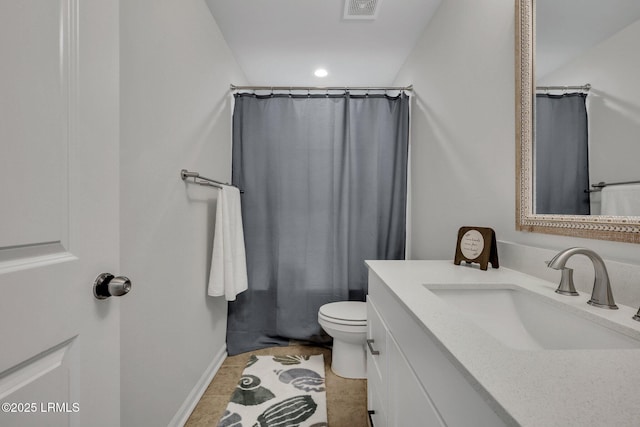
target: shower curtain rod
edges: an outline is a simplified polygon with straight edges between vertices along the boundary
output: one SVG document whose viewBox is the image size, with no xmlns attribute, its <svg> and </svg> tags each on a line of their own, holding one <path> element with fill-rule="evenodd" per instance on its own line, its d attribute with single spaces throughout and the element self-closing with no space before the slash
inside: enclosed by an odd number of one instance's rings
<svg viewBox="0 0 640 427">
<path fill-rule="evenodd" d="M 314 90 L 327 91 L 335 91 L 339 90 L 343 91 L 356 90 L 364 91 L 375 90 L 386 90 L 413 91 L 413 84 L 405 87 L 331 87 L 309 86 L 238 86 L 231 84 L 229 88 L 233 91 L 238 90 L 254 90 L 287 91 L 293 91 L 297 90 L 306 91 Z"/>
<path fill-rule="evenodd" d="M 588 82 L 587 84 L 580 86 L 538 86 L 537 85 L 536 90 L 578 90 L 589 91 L 591 88 L 591 86 Z"/>
</svg>

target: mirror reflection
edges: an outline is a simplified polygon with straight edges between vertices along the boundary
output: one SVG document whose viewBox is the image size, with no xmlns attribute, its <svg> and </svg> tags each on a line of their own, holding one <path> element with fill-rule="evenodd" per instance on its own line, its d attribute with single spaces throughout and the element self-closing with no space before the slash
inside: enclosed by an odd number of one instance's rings
<svg viewBox="0 0 640 427">
<path fill-rule="evenodd" d="M 535 0 L 536 23 L 535 30 L 535 121 L 533 151 L 534 155 L 534 214 L 635 216 L 640 216 L 640 97 L 640 50 L 637 45 L 640 38 L 640 0 Z"/>
</svg>

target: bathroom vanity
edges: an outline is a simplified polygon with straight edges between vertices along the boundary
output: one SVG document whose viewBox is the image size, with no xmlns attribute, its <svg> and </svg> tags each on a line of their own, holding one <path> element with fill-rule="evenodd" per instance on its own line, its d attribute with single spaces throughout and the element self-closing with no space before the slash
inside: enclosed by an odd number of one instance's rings
<svg viewBox="0 0 640 427">
<path fill-rule="evenodd" d="M 504 268 L 482 271 L 476 266 L 456 266 L 450 261 L 369 261 L 369 291 L 367 303 L 368 337 L 367 359 L 368 401 L 371 419 L 375 427 L 416 425 L 425 426 L 574 426 L 601 425 L 634 426 L 640 424 L 640 394 L 636 391 L 640 380 L 640 322 L 632 320 L 635 309 L 621 305 L 619 310 L 608 310 L 586 305 L 589 295 L 565 296 L 554 293 L 557 284 Z"/>
</svg>

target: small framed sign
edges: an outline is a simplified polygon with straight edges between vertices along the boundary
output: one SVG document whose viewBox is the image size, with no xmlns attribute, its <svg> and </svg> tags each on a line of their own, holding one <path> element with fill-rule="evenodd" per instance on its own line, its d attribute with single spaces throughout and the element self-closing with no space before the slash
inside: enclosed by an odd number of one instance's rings
<svg viewBox="0 0 640 427">
<path fill-rule="evenodd" d="M 466 226 L 459 229 L 455 256 L 454 261 L 454 265 L 460 265 L 461 261 L 468 263 L 479 263 L 481 270 L 487 270 L 489 261 L 493 268 L 499 268 L 496 237 L 494 229 L 483 227 L 472 227 Z"/>
</svg>

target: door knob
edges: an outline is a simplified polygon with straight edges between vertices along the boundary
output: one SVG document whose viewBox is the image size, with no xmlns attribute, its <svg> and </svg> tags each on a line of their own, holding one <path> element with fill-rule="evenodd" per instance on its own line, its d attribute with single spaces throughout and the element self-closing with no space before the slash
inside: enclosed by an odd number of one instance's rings
<svg viewBox="0 0 640 427">
<path fill-rule="evenodd" d="M 93 290 L 94 296 L 98 299 L 105 299 L 111 296 L 122 296 L 130 291 L 132 286 L 131 282 L 127 277 L 121 276 L 114 277 L 111 273 L 101 273 L 96 279 L 94 283 Z"/>
</svg>

